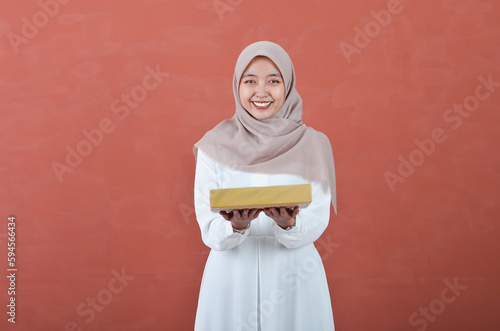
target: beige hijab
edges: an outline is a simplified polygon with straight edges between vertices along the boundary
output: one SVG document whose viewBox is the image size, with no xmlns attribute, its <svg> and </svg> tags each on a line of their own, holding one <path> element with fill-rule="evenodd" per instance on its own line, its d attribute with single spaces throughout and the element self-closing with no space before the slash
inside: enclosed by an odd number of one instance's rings
<svg viewBox="0 0 500 331">
<path fill-rule="evenodd" d="M 325 188 L 329 186 L 332 197 L 332 203 L 336 213 L 336 192 L 334 162 L 330 143 L 326 135 L 302 124 L 302 100 L 295 88 L 295 74 L 292 62 L 285 50 L 275 43 L 264 41 L 260 41 L 252 44 L 243 50 L 236 63 L 233 81 L 233 90 L 236 107 L 235 115 L 231 118 L 223 121 L 207 133 L 194 147 L 195 158 L 198 148 L 217 162 L 232 169 L 246 172 L 272 174 L 285 174 L 296 175 L 310 181 L 320 182 Z M 240 101 L 238 91 L 241 77 L 249 64 L 256 56 L 265 56 L 272 60 L 280 71 L 284 80 L 286 92 L 284 103 L 274 116 L 264 120 L 257 120 L 246 111 Z"/>
</svg>

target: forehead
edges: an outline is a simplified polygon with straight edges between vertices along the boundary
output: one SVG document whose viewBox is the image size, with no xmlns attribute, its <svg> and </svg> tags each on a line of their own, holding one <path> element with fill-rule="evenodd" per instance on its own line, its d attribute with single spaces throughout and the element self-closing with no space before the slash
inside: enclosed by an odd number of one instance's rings
<svg viewBox="0 0 500 331">
<path fill-rule="evenodd" d="M 276 65 L 272 60 L 267 57 L 263 56 L 258 56 L 254 58 L 253 58 L 245 69 L 244 74 L 247 73 L 251 72 L 266 71 L 281 74 L 280 71 Z"/>
</svg>

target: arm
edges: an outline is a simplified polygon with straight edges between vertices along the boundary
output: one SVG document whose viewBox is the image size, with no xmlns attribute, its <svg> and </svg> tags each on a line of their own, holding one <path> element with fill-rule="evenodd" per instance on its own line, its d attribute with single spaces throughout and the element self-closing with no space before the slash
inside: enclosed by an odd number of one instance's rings
<svg viewBox="0 0 500 331">
<path fill-rule="evenodd" d="M 318 239 L 324 231 L 328 225 L 330 216 L 331 194 L 332 193 L 319 183 L 312 182 L 312 202 L 307 208 L 301 209 L 295 217 L 295 227 L 287 231 L 281 227 L 275 222 L 272 225 L 273 231 L 276 236 L 277 240 L 287 248 L 297 248 L 305 246 L 312 243 Z"/>
<path fill-rule="evenodd" d="M 243 242 L 248 234 L 248 231 L 234 232 L 233 227 L 231 222 L 227 220 L 221 215 L 210 210 L 210 205 L 209 194 L 210 190 L 219 188 L 218 186 L 215 162 L 208 157 L 200 150 L 198 150 L 196 168 L 194 193 L 195 209 L 197 220 L 200 227 L 203 242 L 209 247 L 215 250 L 225 250 L 233 248 Z"/>
</svg>

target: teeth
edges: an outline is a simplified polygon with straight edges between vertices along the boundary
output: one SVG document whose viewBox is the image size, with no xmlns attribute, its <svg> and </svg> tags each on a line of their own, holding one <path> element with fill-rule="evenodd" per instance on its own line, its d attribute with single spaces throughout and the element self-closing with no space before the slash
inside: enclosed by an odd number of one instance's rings
<svg viewBox="0 0 500 331">
<path fill-rule="evenodd" d="M 265 107 L 271 104 L 271 102 L 260 103 L 258 102 L 254 102 L 255 105 L 259 107 Z"/>
</svg>

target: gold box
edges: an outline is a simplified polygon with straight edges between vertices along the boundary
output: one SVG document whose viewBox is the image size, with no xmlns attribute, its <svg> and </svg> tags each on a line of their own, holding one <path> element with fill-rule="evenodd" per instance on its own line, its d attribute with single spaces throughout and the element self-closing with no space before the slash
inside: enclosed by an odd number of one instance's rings
<svg viewBox="0 0 500 331">
<path fill-rule="evenodd" d="M 273 207 L 282 207 L 291 208 L 297 206 L 304 208 L 308 206 L 312 200 L 312 193 L 311 184 L 301 184 L 297 185 L 287 185 L 256 187 L 248 187 L 224 189 L 216 189 L 210 190 L 210 207 L 213 212 L 247 209 L 257 209 Z"/>
</svg>

